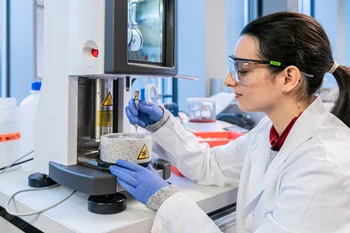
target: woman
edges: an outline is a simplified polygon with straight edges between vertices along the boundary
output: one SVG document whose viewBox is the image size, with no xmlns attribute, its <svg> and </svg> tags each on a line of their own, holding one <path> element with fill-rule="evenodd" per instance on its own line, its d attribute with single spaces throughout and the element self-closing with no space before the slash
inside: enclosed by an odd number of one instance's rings
<svg viewBox="0 0 350 233">
<path fill-rule="evenodd" d="M 126 113 L 131 123 L 140 125 L 153 132 L 153 139 L 162 149 L 167 159 L 177 166 L 184 175 L 200 184 L 222 186 L 231 184 L 239 186 L 237 205 L 237 229 L 239 233 L 245 232 L 266 233 L 274 232 L 323 233 L 337 232 L 341 233 L 350 232 L 350 100 L 350 69 L 344 66 L 339 66 L 333 59 L 329 41 L 322 27 L 311 17 L 297 13 L 282 12 L 262 17 L 248 24 L 243 30 L 235 48 L 234 55 L 230 56 L 234 69 L 226 76 L 225 85 L 233 88 L 241 110 L 249 112 L 264 112 L 267 116 L 249 133 L 226 145 L 212 148 L 205 144 L 199 144 L 195 136 L 183 129 L 167 111 L 155 105 L 143 103 L 139 104 L 139 116 L 132 100 L 126 109 Z M 111 168 L 121 185 L 137 199 L 151 209 L 158 210 L 152 232 L 219 232 L 219 230 L 200 208 L 183 194 L 153 173 L 151 167 L 147 169 L 125 161 L 117 161 L 118 166 Z M 339 86 L 339 96 L 331 113 L 326 111 L 321 100 L 315 94 L 322 84 L 323 78 L 327 72 L 332 73 Z"/>
</svg>

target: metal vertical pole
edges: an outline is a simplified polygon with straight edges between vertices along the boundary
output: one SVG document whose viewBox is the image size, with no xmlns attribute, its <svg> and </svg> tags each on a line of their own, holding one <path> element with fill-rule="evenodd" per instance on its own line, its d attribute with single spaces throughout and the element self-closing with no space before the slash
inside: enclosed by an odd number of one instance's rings
<svg viewBox="0 0 350 233">
<path fill-rule="evenodd" d="M 311 1 L 310 4 L 310 15 L 313 17 L 315 17 L 315 0 L 309 0 Z"/>
<path fill-rule="evenodd" d="M 8 21 L 8 0 L 3 0 L 2 2 L 3 6 L 3 10 L 2 14 L 3 18 L 2 17 L 3 22 L 2 33 L 3 33 L 2 44 L 2 52 L 1 56 L 2 56 L 1 68 L 2 72 L 1 79 L 1 97 L 8 97 L 9 95 L 9 76 L 8 72 L 9 64 L 9 51 L 8 44 L 9 46 L 8 39 L 9 39 L 8 30 L 9 25 Z"/>
<path fill-rule="evenodd" d="M 258 0 L 257 3 L 258 7 L 257 5 L 258 10 L 257 8 L 258 12 L 258 18 L 263 16 L 263 0 Z"/>
<path fill-rule="evenodd" d="M 173 102 L 178 104 L 178 79 L 176 78 L 172 78 L 172 90 Z"/>
<path fill-rule="evenodd" d="M 244 3 L 244 26 L 248 24 L 249 22 L 250 15 L 249 12 L 249 0 L 244 0 L 243 5 Z"/>
</svg>

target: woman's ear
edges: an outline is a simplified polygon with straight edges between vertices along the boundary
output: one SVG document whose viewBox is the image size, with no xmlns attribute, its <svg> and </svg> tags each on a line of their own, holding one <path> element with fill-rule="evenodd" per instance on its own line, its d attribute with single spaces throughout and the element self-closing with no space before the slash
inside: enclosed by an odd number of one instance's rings
<svg viewBox="0 0 350 233">
<path fill-rule="evenodd" d="M 299 83 L 301 78 L 300 71 L 296 66 L 289 66 L 287 67 L 286 67 L 282 73 L 283 73 L 284 78 L 282 81 L 282 91 L 286 90 L 287 93 L 290 92 L 295 89 L 295 88 L 298 84 Z"/>
</svg>

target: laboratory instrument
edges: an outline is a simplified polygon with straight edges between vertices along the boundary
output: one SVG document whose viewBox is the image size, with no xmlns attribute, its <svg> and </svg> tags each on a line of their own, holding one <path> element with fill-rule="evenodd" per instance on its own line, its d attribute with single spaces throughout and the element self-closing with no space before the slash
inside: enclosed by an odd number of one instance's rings
<svg viewBox="0 0 350 233">
<path fill-rule="evenodd" d="M 126 198 L 118 193 L 121 189 L 115 178 L 108 170 L 112 161 L 104 162 L 100 157 L 100 143 L 104 135 L 133 132 L 134 127 L 128 121 L 123 109 L 131 98 L 131 83 L 134 78 L 149 77 L 177 77 L 177 71 L 175 39 L 176 29 L 176 0 L 74 0 L 52 0 L 45 2 L 44 49 L 43 80 L 37 115 L 34 170 L 46 174 L 57 183 L 77 191 L 89 194 L 88 209 L 93 212 L 103 214 L 119 212 L 126 208 Z M 163 160 L 151 161 L 159 174 L 166 180 L 170 175 L 170 163 Z M 141 148 L 136 156 L 143 152 Z M 149 153 L 152 153 L 151 148 L 147 148 Z"/>
</svg>

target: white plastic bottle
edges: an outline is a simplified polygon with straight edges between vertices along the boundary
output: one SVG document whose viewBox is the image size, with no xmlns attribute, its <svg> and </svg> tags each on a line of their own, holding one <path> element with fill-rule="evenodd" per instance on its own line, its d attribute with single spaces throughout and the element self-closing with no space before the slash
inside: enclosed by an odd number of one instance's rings
<svg viewBox="0 0 350 233">
<path fill-rule="evenodd" d="M 21 141 L 20 152 L 21 156 L 22 156 L 34 150 L 34 129 L 37 107 L 40 95 L 41 81 L 32 82 L 32 87 L 30 91 L 31 94 L 22 101 L 20 105 L 20 126 L 21 138 L 20 143 Z M 32 160 L 21 165 L 23 170 L 30 171 L 33 169 L 34 162 Z M 35 151 L 29 155 L 22 160 L 26 160 L 34 157 Z"/>
<path fill-rule="evenodd" d="M 18 123 L 17 112 L 18 109 L 16 105 L 16 98 L 0 98 L 0 168 L 10 165 L 19 157 L 20 153 L 20 128 Z"/>
</svg>

